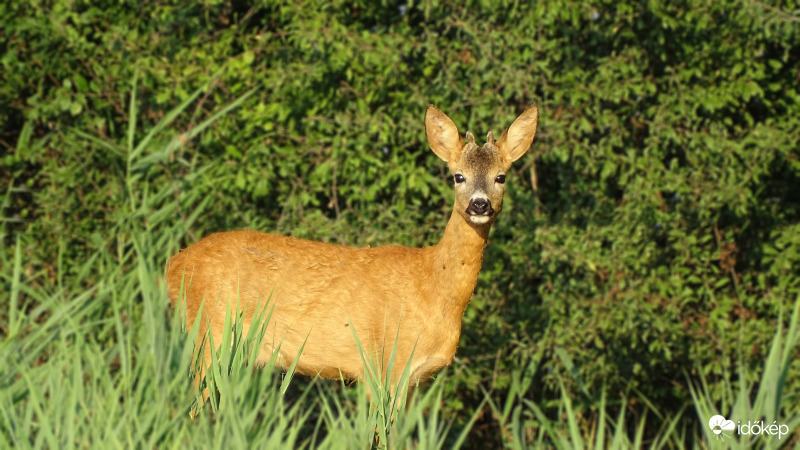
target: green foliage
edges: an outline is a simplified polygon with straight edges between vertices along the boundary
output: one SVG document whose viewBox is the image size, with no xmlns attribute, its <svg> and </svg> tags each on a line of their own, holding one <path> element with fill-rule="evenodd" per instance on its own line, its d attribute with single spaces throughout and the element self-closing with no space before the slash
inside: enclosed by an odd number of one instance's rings
<svg viewBox="0 0 800 450">
<path fill-rule="evenodd" d="M 537 103 L 541 114 L 534 146 L 510 173 L 505 210 L 495 225 L 476 293 L 465 314 L 461 344 L 452 371 L 424 395 L 434 417 L 452 417 L 452 430 L 468 431 L 473 445 L 507 443 L 507 430 L 532 445 L 559 445 L 551 421 L 569 415 L 569 436 L 604 445 L 591 430 L 625 428 L 625 444 L 679 442 L 692 446 L 706 430 L 691 411 L 699 406 L 694 385 L 702 382 L 709 411 L 729 404 L 730 392 L 747 392 L 764 376 L 766 354 L 800 292 L 800 152 L 800 113 L 797 72 L 800 61 L 800 8 L 796 1 L 566 2 L 469 1 L 359 2 L 144 2 L 12 2 L 1 5 L 0 161 L 4 215 L 0 235 L 0 334 L 11 370 L 0 371 L 0 390 L 10 392 L 2 427 L 3 436 L 35 446 L 105 442 L 153 447 L 161 442 L 197 439 L 184 424 L 175 432 L 164 428 L 179 421 L 191 392 L 181 372 L 188 345 L 169 318 L 158 280 L 167 256 L 214 231 L 244 227 L 357 246 L 386 244 L 429 245 L 440 237 L 453 200 L 445 166 L 427 148 L 421 119 L 429 102 L 445 110 L 463 131 L 500 133 L 526 105 Z M 346 393 L 311 386 L 299 388 L 303 402 L 321 405 L 319 417 L 243 392 L 249 411 L 217 415 L 220 433 L 234 433 L 238 417 L 268 406 L 294 412 L 272 424 L 280 442 L 322 442 L 292 434 L 314 422 L 364 428 L 341 415 L 351 407 Z M 85 428 L 106 417 L 140 421 L 121 435 L 105 427 L 86 442 Z M 432 446 L 457 439 L 436 419 L 426 425 L 415 419 L 408 429 L 428 430 Z M 783 393 L 800 391 L 800 366 L 789 364 Z M 786 419 L 800 412 L 797 401 L 783 404 Z M 71 405 L 61 417 L 48 410 L 49 404 Z M 508 428 L 514 410 L 530 418 Z M 224 442 L 207 430 L 207 442 Z M 256 439 L 246 431 L 235 440 Z"/>
<path fill-rule="evenodd" d="M 794 305 L 787 332 L 783 334 L 783 327 L 779 327 L 771 343 L 758 384 L 749 382 L 738 383 L 738 388 L 734 388 L 730 374 L 726 374 L 723 385 L 722 407 L 725 412 L 729 411 L 731 417 L 742 418 L 736 422 L 750 424 L 756 422 L 774 427 L 772 432 L 743 433 L 738 436 L 738 440 L 729 443 L 731 448 L 780 448 L 786 443 L 781 441 L 781 434 L 786 435 L 787 441 L 791 439 L 790 432 L 800 427 L 800 415 L 796 412 L 787 414 L 785 406 L 797 404 L 799 398 L 797 392 L 785 391 L 789 386 L 787 377 L 796 369 L 796 350 L 800 340 L 800 296 Z M 699 381 L 689 386 L 699 420 L 710 418 L 721 411 L 714 406 L 716 395 L 702 376 Z M 746 368 L 740 364 L 738 368 L 738 380 L 746 379 Z M 703 429 L 709 441 L 715 438 L 710 427 Z M 778 428 L 778 440 L 774 428 Z M 781 432 L 779 427 L 788 430 Z"/>
</svg>

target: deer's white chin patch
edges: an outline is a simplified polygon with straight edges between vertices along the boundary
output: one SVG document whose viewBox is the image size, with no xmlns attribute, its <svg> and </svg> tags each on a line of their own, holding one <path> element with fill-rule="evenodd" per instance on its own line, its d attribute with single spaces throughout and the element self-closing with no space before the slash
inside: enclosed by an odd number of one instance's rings
<svg viewBox="0 0 800 450">
<path fill-rule="evenodd" d="M 490 217 L 488 216 L 484 216 L 473 215 L 469 216 L 470 221 L 475 224 L 483 224 L 487 223 L 490 219 Z"/>
</svg>

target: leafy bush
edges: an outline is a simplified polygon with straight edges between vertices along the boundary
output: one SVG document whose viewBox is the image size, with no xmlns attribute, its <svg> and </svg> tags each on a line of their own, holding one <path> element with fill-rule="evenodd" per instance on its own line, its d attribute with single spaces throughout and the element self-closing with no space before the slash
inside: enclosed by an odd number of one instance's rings
<svg viewBox="0 0 800 450">
<path fill-rule="evenodd" d="M 19 289 L 0 323 L 6 342 L 32 330 L 14 321 L 20 317 L 59 317 L 51 294 L 67 303 L 79 298 L 100 313 L 71 319 L 120 321 L 122 312 L 105 305 L 110 274 L 135 270 L 136 232 L 150 235 L 161 260 L 210 232 L 244 227 L 357 246 L 386 244 L 429 245 L 440 237 L 453 197 L 445 166 L 427 149 L 421 119 L 429 102 L 445 110 L 464 132 L 507 126 L 524 106 L 537 102 L 541 115 L 535 144 L 511 175 L 504 212 L 495 226 L 475 295 L 465 314 L 461 346 L 444 389 L 443 412 L 465 427 L 477 407 L 483 411 L 471 432 L 472 442 L 494 442 L 503 428 L 480 387 L 498 404 L 508 397 L 537 402 L 546 416 L 555 417 L 562 397 L 591 424 L 609 404 L 631 424 L 652 404 L 662 413 L 660 423 L 647 423 L 643 439 L 655 439 L 664 423 L 699 437 L 696 417 L 682 412 L 692 403 L 691 383 L 705 379 L 711 401 L 723 406 L 727 381 L 749 387 L 760 378 L 767 347 L 800 293 L 800 167 L 797 143 L 800 129 L 797 82 L 800 48 L 798 5 L 755 2 L 548 2 L 532 5 L 511 1 L 361 2 L 203 2 L 190 6 L 175 2 L 12 3 L 0 5 L 3 42 L 0 124 L 0 175 L 5 181 L 2 236 L 4 262 L 21 257 L 16 279 L 10 263 L 3 264 L 3 293 Z M 107 346 L 124 345 L 116 333 L 94 334 L 87 323 L 74 336 Z M 21 370 L 64 350 L 49 342 L 16 365 Z M 520 399 L 510 394 L 521 370 L 531 386 Z M 785 393 L 800 389 L 800 367 L 794 363 Z M 128 318 L 142 314 L 142 295 L 132 293 Z M 626 401 L 608 403 L 600 392 Z M 798 413 L 796 401 L 784 413 Z"/>
</svg>

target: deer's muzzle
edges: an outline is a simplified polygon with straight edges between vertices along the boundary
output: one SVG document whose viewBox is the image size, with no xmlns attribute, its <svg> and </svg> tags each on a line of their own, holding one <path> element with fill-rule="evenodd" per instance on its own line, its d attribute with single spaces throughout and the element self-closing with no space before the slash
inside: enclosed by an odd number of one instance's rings
<svg viewBox="0 0 800 450">
<path fill-rule="evenodd" d="M 484 198 L 472 198 L 466 211 L 469 216 L 490 216 L 494 214 L 494 210 L 489 200 Z"/>
</svg>

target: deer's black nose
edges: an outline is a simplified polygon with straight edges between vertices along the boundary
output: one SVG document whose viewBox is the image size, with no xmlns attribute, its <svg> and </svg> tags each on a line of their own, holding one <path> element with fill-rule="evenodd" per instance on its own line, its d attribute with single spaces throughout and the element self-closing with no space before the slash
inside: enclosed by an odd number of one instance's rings
<svg viewBox="0 0 800 450">
<path fill-rule="evenodd" d="M 491 215 L 493 212 L 490 200 L 483 198 L 474 198 L 470 200 L 469 205 L 467 209 L 467 213 L 471 215 Z"/>
</svg>

